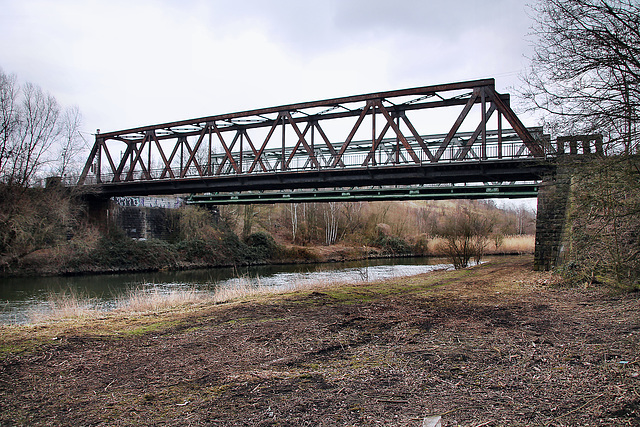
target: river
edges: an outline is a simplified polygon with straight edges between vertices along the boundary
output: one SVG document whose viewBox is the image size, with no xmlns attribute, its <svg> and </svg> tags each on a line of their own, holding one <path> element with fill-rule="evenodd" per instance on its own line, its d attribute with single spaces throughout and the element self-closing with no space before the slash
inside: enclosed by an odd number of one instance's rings
<svg viewBox="0 0 640 427">
<path fill-rule="evenodd" d="M 212 292 L 220 287 L 231 286 L 240 281 L 257 285 L 279 287 L 293 283 L 304 284 L 356 281 L 372 281 L 395 277 L 416 275 L 438 269 L 453 268 L 444 259 L 432 258 L 395 258 L 344 262 L 339 263 L 283 265 L 276 265 L 179 271 L 167 271 L 127 274 L 93 275 L 58 277 L 0 278 L 0 324 L 20 324 L 29 322 L 30 313 L 49 309 L 50 302 L 57 295 L 69 293 L 88 299 L 97 307 L 106 310 L 113 309 L 117 298 L 127 294 L 131 289 L 141 289 L 151 292 L 167 293 L 182 289 L 195 290 L 199 292 Z"/>
</svg>

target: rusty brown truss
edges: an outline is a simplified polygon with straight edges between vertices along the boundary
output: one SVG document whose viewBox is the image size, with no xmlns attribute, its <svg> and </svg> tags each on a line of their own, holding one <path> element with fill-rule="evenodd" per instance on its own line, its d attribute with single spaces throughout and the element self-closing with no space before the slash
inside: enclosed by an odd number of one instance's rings
<svg viewBox="0 0 640 427">
<path fill-rule="evenodd" d="M 316 101 L 199 118 L 98 134 L 78 183 L 112 186 L 137 183 L 152 192 L 153 183 L 163 182 L 164 193 L 168 192 L 167 180 L 175 183 L 197 179 L 209 181 L 215 178 L 246 177 L 257 175 L 299 172 L 317 173 L 353 169 L 380 169 L 407 166 L 424 167 L 461 162 L 528 158 L 535 159 L 543 158 L 549 149 L 540 132 L 531 131 L 524 126 L 510 107 L 508 95 L 496 93 L 494 79 L 484 79 Z M 434 136 L 425 131 L 430 122 L 423 117 L 415 118 L 414 114 L 441 110 L 448 107 L 457 109 L 448 131 Z M 490 119 L 497 129 L 487 129 Z M 463 124 L 469 129 L 461 131 Z"/>
</svg>

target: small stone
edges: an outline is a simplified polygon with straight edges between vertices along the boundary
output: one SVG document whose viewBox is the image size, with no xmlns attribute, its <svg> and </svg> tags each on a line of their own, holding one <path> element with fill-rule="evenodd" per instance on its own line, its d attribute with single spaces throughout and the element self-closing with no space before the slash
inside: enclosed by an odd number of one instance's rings
<svg viewBox="0 0 640 427">
<path fill-rule="evenodd" d="M 424 418 L 423 425 L 422 427 L 440 427 L 442 426 L 441 421 L 441 416 L 430 416 Z"/>
</svg>

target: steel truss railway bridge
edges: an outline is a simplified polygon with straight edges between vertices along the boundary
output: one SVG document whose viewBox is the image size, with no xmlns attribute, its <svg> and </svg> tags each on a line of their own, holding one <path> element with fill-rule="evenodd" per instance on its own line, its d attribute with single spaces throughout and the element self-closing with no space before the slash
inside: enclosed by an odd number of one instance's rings
<svg viewBox="0 0 640 427">
<path fill-rule="evenodd" d="M 510 107 L 509 95 L 497 93 L 493 78 L 344 97 L 212 116 L 98 134 L 78 182 L 97 197 L 192 194 L 191 203 L 261 203 L 345 200 L 378 200 L 462 198 L 533 197 L 555 171 L 554 157 L 559 153 L 539 128 L 526 128 Z"/>
</svg>

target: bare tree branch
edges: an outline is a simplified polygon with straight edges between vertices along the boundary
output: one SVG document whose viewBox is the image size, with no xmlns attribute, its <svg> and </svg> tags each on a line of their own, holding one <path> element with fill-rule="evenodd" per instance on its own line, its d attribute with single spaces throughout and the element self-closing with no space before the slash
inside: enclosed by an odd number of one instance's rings
<svg viewBox="0 0 640 427">
<path fill-rule="evenodd" d="M 523 78 L 526 87 L 520 92 L 530 110 L 542 110 L 549 113 L 546 119 L 555 132 L 568 134 L 575 133 L 601 133 L 605 135 L 612 150 L 633 153 L 638 152 L 638 112 L 640 104 L 640 7 L 636 0 L 539 0 L 533 7 L 535 24 L 532 33 L 536 38 L 530 69 Z"/>
</svg>

